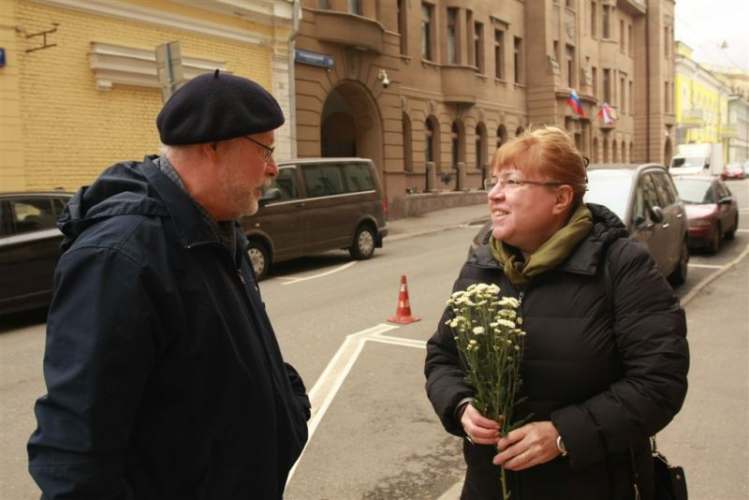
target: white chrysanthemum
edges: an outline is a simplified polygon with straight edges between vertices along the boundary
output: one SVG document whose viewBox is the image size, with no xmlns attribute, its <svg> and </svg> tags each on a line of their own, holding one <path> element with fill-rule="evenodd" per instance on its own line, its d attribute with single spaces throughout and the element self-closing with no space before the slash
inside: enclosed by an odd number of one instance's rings
<svg viewBox="0 0 749 500">
<path fill-rule="evenodd" d="M 514 308 L 518 308 L 519 306 L 519 302 L 516 298 L 510 297 L 504 297 L 499 301 L 499 305 L 503 307 L 507 307 L 508 306 Z"/>
<path fill-rule="evenodd" d="M 516 327 L 515 323 L 506 319 L 501 318 L 496 320 L 497 324 L 508 328 L 513 329 Z"/>
<path fill-rule="evenodd" d="M 474 327 L 473 330 L 472 330 L 475 335 L 481 335 L 485 334 L 485 328 L 480 326 L 476 326 L 478 327 Z"/>
</svg>

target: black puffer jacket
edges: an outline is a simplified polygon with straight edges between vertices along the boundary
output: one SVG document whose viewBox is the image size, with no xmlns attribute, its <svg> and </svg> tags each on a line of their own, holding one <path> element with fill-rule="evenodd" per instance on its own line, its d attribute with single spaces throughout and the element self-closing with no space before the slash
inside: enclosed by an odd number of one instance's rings
<svg viewBox="0 0 749 500">
<path fill-rule="evenodd" d="M 661 276 L 645 247 L 628 239 L 621 221 L 603 206 L 588 205 L 594 217 L 594 228 L 561 266 L 534 279 L 525 290 L 517 290 L 508 280 L 486 244 L 463 266 L 453 290 L 464 290 L 472 283 L 494 283 L 500 287 L 500 295 L 520 298 L 526 336 L 522 368 L 523 394 L 529 398 L 516 412 L 517 417 L 533 413 L 532 421 L 552 421 L 561 435 L 570 454 L 518 473 L 507 472 L 514 500 L 555 499 L 632 499 L 633 495 L 630 448 L 634 450 L 643 500 L 652 498 L 652 466 L 648 438 L 666 426 L 680 409 L 686 394 L 689 361 L 685 315 L 666 280 Z M 454 415 L 457 403 L 473 394 L 464 379 L 452 333 L 445 323 L 450 314 L 446 311 L 428 345 L 425 370 L 427 394 L 447 431 L 458 436 L 466 436 Z M 501 499 L 499 469 L 490 462 L 496 451 L 492 446 L 475 446 L 465 441 L 463 450 L 468 469 L 462 499 Z M 603 267 L 608 259 L 614 288 L 610 301 L 607 295 Z"/>
</svg>

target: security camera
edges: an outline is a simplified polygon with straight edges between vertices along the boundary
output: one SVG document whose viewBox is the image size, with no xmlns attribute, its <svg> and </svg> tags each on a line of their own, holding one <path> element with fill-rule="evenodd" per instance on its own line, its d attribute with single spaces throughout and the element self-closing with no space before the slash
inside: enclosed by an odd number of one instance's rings
<svg viewBox="0 0 749 500">
<path fill-rule="evenodd" d="M 384 89 L 388 89 L 390 85 L 390 81 L 387 74 L 385 70 L 380 70 L 378 74 L 378 79 L 381 80 Z"/>
</svg>

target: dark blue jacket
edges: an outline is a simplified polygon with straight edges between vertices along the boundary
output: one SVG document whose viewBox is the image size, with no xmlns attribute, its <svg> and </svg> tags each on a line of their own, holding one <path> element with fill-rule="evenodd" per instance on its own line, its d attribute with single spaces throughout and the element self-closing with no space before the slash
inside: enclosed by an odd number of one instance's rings
<svg viewBox="0 0 749 500">
<path fill-rule="evenodd" d="M 288 473 L 306 444 L 309 401 L 299 374 L 283 360 L 245 251 L 247 240 L 238 229 L 235 256 L 217 241 L 194 202 L 147 158 L 143 163 L 131 162 L 113 165 L 92 186 L 80 190 L 69 204 L 59 224 L 66 237 L 55 278 L 55 292 L 49 315 L 44 370 L 48 393 L 35 404 L 38 427 L 28 443 L 30 471 L 46 499 L 75 498 L 118 499 L 281 499 Z"/>
</svg>

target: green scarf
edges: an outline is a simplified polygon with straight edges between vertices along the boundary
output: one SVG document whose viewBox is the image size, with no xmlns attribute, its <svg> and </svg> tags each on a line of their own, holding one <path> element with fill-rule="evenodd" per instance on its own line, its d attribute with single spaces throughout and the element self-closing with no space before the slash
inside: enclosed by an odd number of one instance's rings
<svg viewBox="0 0 749 500">
<path fill-rule="evenodd" d="M 589 234 L 593 226 L 592 214 L 585 205 L 581 205 L 572 215 L 568 223 L 549 238 L 526 262 L 518 250 L 491 237 L 490 242 L 491 255 L 504 267 L 504 273 L 514 286 L 522 288 L 527 286 L 533 278 L 549 270 L 553 269 L 563 262 L 580 242 Z"/>
</svg>

